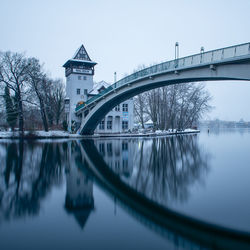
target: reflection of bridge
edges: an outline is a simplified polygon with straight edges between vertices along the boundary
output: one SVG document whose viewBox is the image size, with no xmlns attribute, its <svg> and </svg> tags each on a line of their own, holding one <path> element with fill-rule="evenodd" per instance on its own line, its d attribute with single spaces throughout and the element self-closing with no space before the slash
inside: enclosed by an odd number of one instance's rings
<svg viewBox="0 0 250 250">
<path fill-rule="evenodd" d="M 123 181 L 122 180 L 119 175 L 115 174 L 108 166 L 101 155 L 99 153 L 95 145 L 93 140 L 82 140 L 79 144 L 82 156 L 88 167 L 94 175 L 96 180 L 107 190 L 116 196 L 120 201 L 124 203 L 137 213 L 153 222 L 163 230 L 163 228 L 182 235 L 185 239 L 189 239 L 197 244 L 201 244 L 209 248 L 224 249 L 249 249 L 250 243 L 250 237 L 249 233 L 237 231 L 211 224 L 186 216 L 160 205 L 149 199 L 132 188 Z"/>
<path fill-rule="evenodd" d="M 82 116 L 82 120 L 79 132 L 82 134 L 93 134 L 96 126 L 111 109 L 125 100 L 148 90 L 172 84 L 200 81 L 229 80 L 250 80 L 250 43 L 243 44 L 202 53 L 161 63 L 144 69 L 134 73 L 118 81 L 97 95 L 88 100 L 85 105 L 77 107 L 76 112 L 77 115 Z"/>
</svg>

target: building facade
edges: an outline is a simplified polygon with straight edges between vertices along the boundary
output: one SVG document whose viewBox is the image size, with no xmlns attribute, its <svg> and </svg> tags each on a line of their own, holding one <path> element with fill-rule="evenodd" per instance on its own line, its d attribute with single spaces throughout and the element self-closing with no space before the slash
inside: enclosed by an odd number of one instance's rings
<svg viewBox="0 0 250 250">
<path fill-rule="evenodd" d="M 77 50 L 72 59 L 70 59 L 62 66 L 65 67 L 66 85 L 66 95 L 65 104 L 68 104 L 69 109 L 65 109 L 67 116 L 68 127 L 69 131 L 76 131 L 80 124 L 80 118 L 75 115 L 75 109 L 78 103 L 86 102 L 90 98 L 94 96 L 102 91 L 107 88 L 110 84 L 104 81 L 94 83 L 93 79 L 94 71 L 94 67 L 97 63 L 91 60 L 86 50 L 82 44 L 81 47 Z M 95 131 L 97 133 L 119 133 L 128 131 L 133 129 L 134 121 L 133 102 L 132 98 L 122 103 L 121 103 L 108 113 L 100 123 L 97 127 Z"/>
</svg>

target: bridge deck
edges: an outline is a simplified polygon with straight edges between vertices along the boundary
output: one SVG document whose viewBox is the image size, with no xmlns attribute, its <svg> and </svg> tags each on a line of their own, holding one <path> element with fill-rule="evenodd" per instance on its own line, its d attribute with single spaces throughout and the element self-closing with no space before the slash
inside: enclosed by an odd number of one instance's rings
<svg viewBox="0 0 250 250">
<path fill-rule="evenodd" d="M 168 61 L 143 69 L 123 78 L 95 96 L 91 98 L 84 104 L 78 106 L 74 111 L 78 112 L 88 107 L 102 99 L 102 97 L 107 95 L 117 89 L 123 86 L 144 78 L 160 74 L 174 71 L 187 69 L 196 67 L 200 67 L 213 64 L 220 64 L 235 61 L 241 59 L 248 58 L 250 55 L 250 43 L 246 43 L 238 45 L 224 48 L 223 48 L 201 53 L 181 58 L 174 60 Z"/>
</svg>

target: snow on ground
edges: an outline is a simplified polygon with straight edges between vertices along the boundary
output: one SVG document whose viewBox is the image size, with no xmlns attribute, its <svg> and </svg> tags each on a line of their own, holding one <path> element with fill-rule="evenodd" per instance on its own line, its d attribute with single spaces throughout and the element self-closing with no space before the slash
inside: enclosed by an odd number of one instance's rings
<svg viewBox="0 0 250 250">
<path fill-rule="evenodd" d="M 24 133 L 26 137 L 45 137 L 63 137 L 80 136 L 78 135 L 72 134 L 72 135 L 67 132 L 63 131 L 47 131 L 49 132 L 41 131 L 25 131 Z M 0 131 L 0 138 L 15 138 L 20 137 L 20 135 L 18 131 L 13 132 L 5 131 Z"/>
<path fill-rule="evenodd" d="M 192 129 L 186 129 L 183 131 L 177 131 L 175 129 L 171 130 L 164 131 L 160 130 L 156 130 L 155 132 L 149 132 L 141 133 L 143 132 L 135 133 L 131 133 L 111 134 L 113 133 L 107 134 L 96 134 L 93 136 L 84 136 L 77 134 L 71 134 L 67 132 L 63 131 L 55 130 L 46 132 L 44 131 L 25 131 L 24 133 L 26 138 L 37 138 L 35 137 L 42 138 L 73 138 L 94 137 L 104 137 L 102 136 L 109 137 L 124 137 L 151 136 L 170 135 L 177 134 L 194 133 L 198 133 L 201 131 Z M 20 136 L 19 132 L 17 131 L 13 132 L 5 131 L 0 131 L 0 139 L 9 138 L 19 138 Z"/>
</svg>

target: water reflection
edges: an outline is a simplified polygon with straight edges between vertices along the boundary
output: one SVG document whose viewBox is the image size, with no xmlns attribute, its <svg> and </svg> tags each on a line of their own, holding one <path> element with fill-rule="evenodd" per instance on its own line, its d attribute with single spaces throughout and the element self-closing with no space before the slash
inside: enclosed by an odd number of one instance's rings
<svg viewBox="0 0 250 250">
<path fill-rule="evenodd" d="M 227 134 L 238 134 L 242 135 L 249 134 L 250 132 L 250 128 L 225 128 L 215 127 L 211 127 L 213 128 L 209 128 L 209 133 L 213 135 L 217 135 L 218 137 L 218 135 Z M 202 128 L 203 131 L 207 131 L 207 129 L 206 128 Z"/>
<path fill-rule="evenodd" d="M 73 214 L 80 227 L 83 229 L 89 216 L 91 212 L 94 208 L 93 187 L 93 179 L 91 175 L 84 166 L 84 162 L 82 158 L 81 152 L 78 147 L 80 146 L 75 142 L 69 142 L 70 145 L 68 155 L 68 163 L 69 163 L 66 167 L 66 189 L 65 208 L 68 213 Z"/>
<path fill-rule="evenodd" d="M 13 141 L 2 143 L 0 147 L 0 155 L 2 160 L 1 164 L 0 185 L 0 222 L 11 220 L 28 216 L 34 216 L 39 214 L 42 202 L 51 191 L 53 187 L 61 186 L 63 184 L 64 172 L 65 170 L 66 180 L 65 210 L 69 213 L 74 215 L 82 229 L 91 211 L 94 207 L 93 188 L 93 182 L 91 176 L 84 167 L 80 149 L 76 141 L 71 141 L 59 143 L 32 141 Z"/>
<path fill-rule="evenodd" d="M 155 138 L 147 140 L 143 139 L 115 140 L 99 140 L 95 141 L 96 147 L 109 167 L 117 174 L 128 184 L 136 190 L 151 199 L 167 206 L 171 202 L 185 202 L 189 196 L 189 188 L 193 186 L 196 182 L 204 183 L 206 175 L 209 170 L 209 165 L 210 155 L 202 150 L 198 145 L 196 135 L 190 136 L 167 137 L 163 138 Z"/>
<path fill-rule="evenodd" d="M 149 144 L 146 148 L 144 144 L 139 145 L 138 150 L 133 144 L 136 140 L 130 139 L 127 148 L 126 143 L 123 139 L 115 148 L 117 153 L 121 148 L 120 153 L 113 154 L 113 146 L 111 141 L 82 141 L 84 155 L 88 158 L 88 164 L 92 171 L 96 173 L 97 178 L 104 187 L 118 196 L 125 205 L 129 207 L 129 212 L 136 213 L 136 218 L 143 218 L 150 222 L 150 226 L 156 224 L 161 229 L 156 231 L 169 236 L 172 232 L 176 240 L 175 245 L 179 247 L 184 242 L 184 248 L 188 249 L 199 246 L 222 249 L 249 249 L 250 245 L 250 237 L 249 233 L 237 231 L 195 219 L 168 209 L 168 201 L 186 201 L 188 198 L 188 188 L 193 185 L 195 181 L 203 180 L 202 178 L 209 168 L 208 161 L 210 157 L 199 148 L 195 137 L 189 137 L 182 136 L 178 137 L 156 138 L 148 140 Z M 135 157 L 133 164 L 132 169 L 129 163 L 131 156 Z M 125 153 L 129 150 L 131 145 L 130 154 Z M 184 195 L 180 194 L 184 191 Z"/>
<path fill-rule="evenodd" d="M 26 141 L 14 141 L 16 142 L 6 143 L 1 145 L 2 154 L 7 156 L 1 158 L 0 193 L 0 222 L 3 220 L 8 220 L 20 217 L 35 215 L 39 214 L 41 200 L 48 194 L 53 186 L 59 186 L 62 182 L 62 178 L 64 159 L 64 148 L 62 145 L 51 143 L 41 143 L 37 142 L 33 143 L 29 143 Z"/>
<path fill-rule="evenodd" d="M 94 217 L 95 201 L 93 187 L 98 184 L 117 204 L 123 208 L 138 221 L 164 237 L 166 241 L 183 249 L 198 248 L 205 245 L 211 247 L 209 242 L 210 236 L 214 240 L 219 230 L 206 229 L 204 234 L 200 234 L 204 227 L 199 224 L 198 229 L 193 227 L 188 219 L 168 210 L 168 205 L 177 202 L 182 203 L 187 202 L 190 196 L 190 190 L 195 183 L 205 183 L 205 177 L 210 168 L 209 161 L 211 156 L 198 145 L 197 137 L 192 135 L 172 137 L 147 139 L 125 139 L 85 140 L 81 141 L 73 140 L 47 142 L 37 141 L 7 141 L 0 143 L 0 156 L 1 160 L 0 175 L 0 225 L 23 218 L 39 217 L 42 205 L 55 187 L 62 187 L 66 184 L 66 190 L 64 195 L 63 210 L 78 226 L 81 231 L 85 228 L 89 221 L 90 216 Z M 230 246 L 227 236 L 223 240 L 223 246 Z M 228 234 L 230 238 L 235 239 L 235 235 Z M 245 247 L 245 238 L 243 237 L 244 244 L 239 246 Z M 249 246 L 249 238 L 247 238 L 247 246 Z"/>
</svg>

